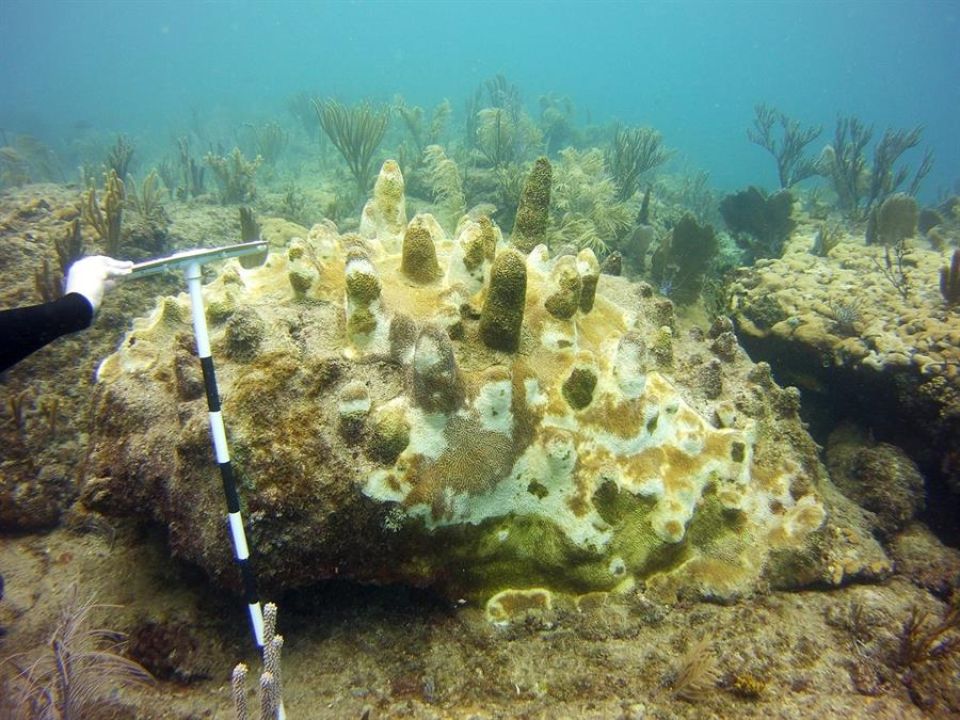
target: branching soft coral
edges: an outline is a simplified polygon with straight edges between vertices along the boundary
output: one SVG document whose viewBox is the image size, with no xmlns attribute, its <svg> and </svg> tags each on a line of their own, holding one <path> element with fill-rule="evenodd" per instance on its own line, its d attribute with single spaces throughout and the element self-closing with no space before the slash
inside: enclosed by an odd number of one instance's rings
<svg viewBox="0 0 960 720">
<path fill-rule="evenodd" d="M 617 127 L 611 144 L 606 151 L 606 162 L 617 188 L 617 200 L 626 200 L 633 196 L 639 188 L 641 178 L 644 174 L 666 162 L 673 153 L 664 146 L 661 134 L 652 128 L 642 127 L 637 128 L 625 127 Z"/>
<path fill-rule="evenodd" d="M 804 154 L 805 148 L 817 138 L 822 131 L 822 126 L 803 128 L 798 121 L 788 118 L 784 113 L 764 104 L 758 104 L 755 108 L 754 127 L 747 130 L 748 140 L 768 150 L 774 157 L 777 164 L 779 181 L 781 189 L 786 189 L 803 180 L 816 174 L 817 166 L 814 159 Z M 780 126 L 779 137 L 775 137 L 774 124 Z"/>
<path fill-rule="evenodd" d="M 440 219 L 441 224 L 447 227 L 453 227 L 465 210 L 466 204 L 461 173 L 456 163 L 447 156 L 443 148 L 438 145 L 430 145 L 425 148 L 423 155 L 427 178 Z"/>
<path fill-rule="evenodd" d="M 636 214 L 636 209 L 630 202 L 617 200 L 618 191 L 616 185 L 605 169 L 603 152 L 596 149 L 581 152 L 569 147 L 560 153 L 559 159 L 554 165 L 554 175 L 551 203 L 552 222 L 548 231 L 549 245 L 555 248 L 571 243 L 580 248 L 590 247 L 598 256 L 605 254 L 616 244 L 618 237 L 627 230 Z"/>
<path fill-rule="evenodd" d="M 122 214 L 126 196 L 123 182 L 112 168 L 105 177 L 102 199 L 97 198 L 96 187 L 92 185 L 82 194 L 80 209 L 83 222 L 93 229 L 103 244 L 103 249 L 108 255 L 115 256 L 119 250 L 121 239 Z"/>
<path fill-rule="evenodd" d="M 819 171 L 831 179 L 838 198 L 839 207 L 853 220 L 860 220 L 866 217 L 888 197 L 899 190 L 910 177 L 910 168 L 900 163 L 901 156 L 919 144 L 922 134 L 922 127 L 918 126 L 908 130 L 887 130 L 874 146 L 872 166 L 867 164 L 866 149 L 873 135 L 873 126 L 867 126 L 854 116 L 838 117 L 833 144 L 825 147 L 818 161 Z M 908 195 L 916 195 L 922 181 L 933 166 L 933 153 L 928 149 L 923 156 L 907 189 Z"/>
<path fill-rule="evenodd" d="M 515 114 L 501 107 L 489 107 L 479 110 L 476 116 L 476 132 L 475 143 L 481 163 L 497 170 L 513 162 L 523 162 L 534 151 L 542 146 L 543 136 L 541 131 L 526 113 Z"/>
<path fill-rule="evenodd" d="M 930 614 L 914 606 L 902 625 L 898 638 L 898 646 L 894 660 L 897 667 L 912 668 L 927 662 L 938 660 L 960 653 L 960 635 L 956 635 L 960 627 L 960 594 L 955 594 L 941 619 L 931 618 Z"/>
<path fill-rule="evenodd" d="M 248 161 L 237 147 L 231 154 L 224 156 L 208 153 L 205 160 L 213 171 L 220 191 L 220 199 L 223 204 L 248 202 L 256 196 L 255 175 L 263 159 L 259 155 L 252 161 Z"/>
<path fill-rule="evenodd" d="M 80 601 L 75 584 L 70 590 L 67 603 L 47 645 L 32 664 L 20 672 L 10 687 L 13 717 L 70 720 L 99 715 L 109 703 L 109 694 L 120 688 L 152 682 L 152 677 L 143 667 L 122 655 L 123 636 L 113 631 L 90 626 L 90 616 L 96 610 L 107 606 L 94 604 L 92 600 Z M 19 657 L 10 660 L 16 664 Z"/>
<path fill-rule="evenodd" d="M 395 100 L 394 109 L 402 120 L 405 126 L 418 154 L 422 154 L 431 146 L 439 143 L 449 121 L 452 111 L 452 106 L 448 100 L 443 101 L 435 107 L 428 118 L 422 107 L 407 105 L 402 96 L 398 96 Z"/>
<path fill-rule="evenodd" d="M 349 107 L 334 100 L 323 101 L 317 98 L 314 103 L 321 127 L 344 158 L 356 183 L 357 197 L 362 196 L 368 189 L 373 179 L 375 163 L 375 156 L 387 130 L 390 115 L 388 109 L 374 107 L 367 103 Z"/>
</svg>

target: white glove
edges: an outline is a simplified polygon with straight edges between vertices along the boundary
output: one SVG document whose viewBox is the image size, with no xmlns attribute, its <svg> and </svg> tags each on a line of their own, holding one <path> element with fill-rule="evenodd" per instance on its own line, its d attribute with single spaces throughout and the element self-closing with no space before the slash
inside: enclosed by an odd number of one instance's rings
<svg viewBox="0 0 960 720">
<path fill-rule="evenodd" d="M 84 296 L 90 303 L 96 314 L 106 290 L 114 286 L 116 278 L 130 273 L 133 266 L 133 262 L 117 260 L 104 255 L 85 257 L 73 263 L 68 270 L 65 285 L 65 293 L 75 292 Z"/>
</svg>

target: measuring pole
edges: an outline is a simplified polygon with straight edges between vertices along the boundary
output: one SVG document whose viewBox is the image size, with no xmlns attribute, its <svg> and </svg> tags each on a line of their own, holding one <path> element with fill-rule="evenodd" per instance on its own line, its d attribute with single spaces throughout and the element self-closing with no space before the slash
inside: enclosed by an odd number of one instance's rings
<svg viewBox="0 0 960 720">
<path fill-rule="evenodd" d="M 262 609 L 258 594 L 255 576 L 252 569 L 240 508 L 239 498 L 229 452 L 210 344 L 201 284 L 202 274 L 199 262 L 190 262 L 184 270 L 191 302 L 192 316 L 198 354 L 201 366 L 208 408 L 209 422 L 215 454 L 221 477 L 227 505 L 229 526 L 234 548 L 235 556 L 241 575 L 245 600 L 247 604 L 257 645 L 262 648 L 264 642 Z"/>
<path fill-rule="evenodd" d="M 228 520 L 236 561 L 241 574 L 244 598 L 248 608 L 255 640 L 259 648 L 264 648 L 264 623 L 262 610 L 242 519 L 239 497 L 231 462 L 210 344 L 202 288 L 202 264 L 231 257 L 255 256 L 265 261 L 268 247 L 266 242 L 256 241 L 210 250 L 196 250 L 179 253 L 172 256 L 135 265 L 129 276 L 139 277 L 183 266 L 191 303 L 192 319 L 207 401 L 210 428 L 216 460 L 220 473 L 228 511 Z M 285 710 L 281 700 L 278 710 L 278 719 L 285 720 Z"/>
</svg>

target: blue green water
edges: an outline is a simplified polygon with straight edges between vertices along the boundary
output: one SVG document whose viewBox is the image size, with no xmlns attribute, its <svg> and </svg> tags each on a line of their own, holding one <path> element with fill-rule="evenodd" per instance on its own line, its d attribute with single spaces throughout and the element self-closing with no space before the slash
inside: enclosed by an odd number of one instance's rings
<svg viewBox="0 0 960 720">
<path fill-rule="evenodd" d="M 465 99 L 485 80 L 499 73 L 518 86 L 531 112 L 542 94 L 554 92 L 574 100 L 579 124 L 617 121 L 659 128 L 681 169 L 706 169 L 717 189 L 732 190 L 751 183 L 776 187 L 775 167 L 767 153 L 745 139 L 756 102 L 769 103 L 804 123 L 825 126 L 816 146 L 829 143 L 837 114 L 854 114 L 877 128 L 925 126 L 922 144 L 907 160 L 916 165 L 923 146 L 934 149 L 936 163 L 920 194 L 929 199 L 954 188 L 960 164 L 957 124 L 960 113 L 960 3 L 943 0 L 706 2 L 699 0 L 668 2 L 372 2 L 248 2 L 1 0 L 0 5 L 0 129 L 34 135 L 66 156 L 79 135 L 128 133 L 143 149 L 153 144 L 160 154 L 191 122 L 217 123 L 224 135 L 241 123 L 286 117 L 285 100 L 298 91 L 350 101 L 365 98 L 387 102 L 397 95 L 429 108 L 447 97 L 461 116 Z"/>
</svg>

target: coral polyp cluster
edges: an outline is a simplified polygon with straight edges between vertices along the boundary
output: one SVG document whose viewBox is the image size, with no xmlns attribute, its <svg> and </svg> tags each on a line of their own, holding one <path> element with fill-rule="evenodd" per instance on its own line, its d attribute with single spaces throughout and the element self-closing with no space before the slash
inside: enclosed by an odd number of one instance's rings
<svg viewBox="0 0 960 720">
<path fill-rule="evenodd" d="M 271 254 L 263 267 L 248 270 L 230 262 L 205 290 L 224 409 L 261 577 L 270 584 L 292 586 L 339 574 L 363 581 L 399 581 L 433 586 L 453 597 L 488 598 L 503 591 L 531 589 L 577 593 L 628 587 L 641 581 L 670 594 L 689 587 L 701 594 L 726 597 L 749 590 L 763 576 L 777 576 L 768 559 L 804 553 L 826 517 L 817 463 L 804 443 L 772 442 L 800 430 L 779 389 L 734 347 L 716 355 L 723 331 L 676 339 L 670 314 L 646 287 L 601 274 L 592 250 L 554 256 L 541 244 L 526 255 L 511 247 L 489 218 L 464 216 L 451 238 L 429 214 L 403 219 L 403 180 L 395 163 L 386 163 L 357 234 L 340 234 L 331 223 L 320 224 Z M 186 295 L 163 298 L 151 316 L 136 321 L 120 349 L 100 366 L 96 429 L 85 494 L 88 503 L 108 511 L 150 513 L 169 527 L 171 546 L 225 584 L 233 583 L 217 481 L 206 438 L 206 407 L 197 386 Z M 690 370 L 683 377 L 710 378 L 709 387 L 679 385 L 669 370 L 679 364 Z"/>
</svg>

